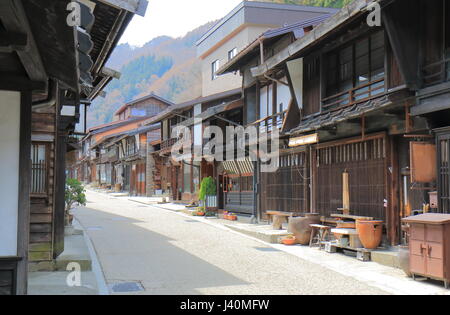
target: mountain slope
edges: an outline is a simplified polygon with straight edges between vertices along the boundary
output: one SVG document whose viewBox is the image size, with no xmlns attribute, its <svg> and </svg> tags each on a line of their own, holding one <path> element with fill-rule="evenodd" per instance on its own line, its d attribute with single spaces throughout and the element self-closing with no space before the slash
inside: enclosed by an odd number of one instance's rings
<svg viewBox="0 0 450 315">
<path fill-rule="evenodd" d="M 188 33 L 182 38 L 173 38 L 165 36 L 155 38 L 141 47 L 135 48 L 127 44 L 122 44 L 117 46 L 108 62 L 107 66 L 114 69 L 119 69 L 121 73 L 121 80 L 113 80 L 105 90 L 107 94 L 105 98 L 98 97 L 89 108 L 88 115 L 88 127 L 99 125 L 112 120 L 114 112 L 125 103 L 153 92 L 173 102 L 182 102 L 200 96 L 201 92 L 201 83 L 200 62 L 196 57 L 196 41 L 213 26 L 215 22 L 210 22 Z"/>
<path fill-rule="evenodd" d="M 341 8 L 346 5 L 352 2 L 354 0 L 260 0 L 258 1 L 271 2 L 279 3 L 294 4 L 316 6 L 335 8 Z"/>
<path fill-rule="evenodd" d="M 107 66 L 120 71 L 122 75 L 120 80 L 113 80 L 105 90 L 108 95 L 104 98 L 99 97 L 95 100 L 88 111 L 88 126 L 90 127 L 111 121 L 116 110 L 125 103 L 153 92 L 173 102 L 178 103 L 192 99 L 201 95 L 201 67 L 200 62 L 196 57 L 195 42 L 216 23 L 212 22 L 199 27 L 180 38 L 173 38 L 166 36 L 158 37 L 150 41 L 143 46 L 138 48 L 125 44 L 118 45 L 111 56 Z M 354 0 L 258 0 L 260 1 L 341 8 Z"/>
</svg>

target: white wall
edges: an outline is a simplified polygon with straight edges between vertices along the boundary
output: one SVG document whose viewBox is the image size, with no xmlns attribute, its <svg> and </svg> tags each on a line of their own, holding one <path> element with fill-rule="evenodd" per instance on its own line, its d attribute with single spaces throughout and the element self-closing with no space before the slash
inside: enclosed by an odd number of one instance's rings
<svg viewBox="0 0 450 315">
<path fill-rule="evenodd" d="M 240 88 L 242 85 L 242 78 L 240 74 L 228 73 L 218 77 L 214 80 L 212 80 L 212 64 L 215 60 L 219 60 L 220 65 L 219 68 L 228 62 L 228 52 L 235 48 L 239 52 L 256 39 L 264 32 L 271 28 L 268 26 L 257 26 L 251 25 L 244 28 L 219 47 L 206 56 L 203 56 L 202 61 L 202 96 L 208 96 L 230 90 Z"/>
<path fill-rule="evenodd" d="M 0 185 L 0 256 L 17 256 L 18 203 L 19 183 L 19 160 L 20 126 L 20 106 L 21 98 L 19 92 L 0 91 L 0 175 L 1 173 Z"/>
</svg>

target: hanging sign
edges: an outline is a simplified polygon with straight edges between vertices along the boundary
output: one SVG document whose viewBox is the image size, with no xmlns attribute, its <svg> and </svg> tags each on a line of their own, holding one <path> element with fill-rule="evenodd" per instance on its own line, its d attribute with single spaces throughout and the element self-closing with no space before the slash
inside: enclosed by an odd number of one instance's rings
<svg viewBox="0 0 450 315">
<path fill-rule="evenodd" d="M 289 147 L 296 147 L 305 145 L 318 143 L 319 140 L 317 132 L 316 134 L 313 134 L 305 136 L 293 138 L 290 139 L 289 143 Z"/>
</svg>

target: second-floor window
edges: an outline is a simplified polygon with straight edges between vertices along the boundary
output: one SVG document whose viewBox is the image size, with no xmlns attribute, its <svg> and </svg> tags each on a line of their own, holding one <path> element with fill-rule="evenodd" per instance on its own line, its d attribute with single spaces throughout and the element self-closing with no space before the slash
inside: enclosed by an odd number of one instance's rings
<svg viewBox="0 0 450 315">
<path fill-rule="evenodd" d="M 212 74 L 212 80 L 214 80 L 218 78 L 217 71 L 218 71 L 220 66 L 220 62 L 219 60 L 215 60 L 212 64 L 211 68 Z"/>
<path fill-rule="evenodd" d="M 354 90 L 351 96 L 343 95 L 341 105 L 365 99 L 383 92 L 384 88 L 383 78 L 385 73 L 384 64 L 385 49 L 384 44 L 384 32 L 380 31 L 370 36 L 356 41 L 351 44 L 330 53 L 326 56 L 327 65 L 326 72 L 326 96 L 328 97 L 352 90 Z M 332 99 L 333 104 L 340 99 Z"/>
<path fill-rule="evenodd" d="M 237 48 L 234 48 L 228 52 L 228 60 L 230 60 L 234 58 L 237 54 Z"/>
<path fill-rule="evenodd" d="M 126 140 L 126 153 L 125 151 L 126 156 L 130 156 L 136 153 L 136 147 L 135 138 L 133 137 L 131 137 Z"/>
</svg>

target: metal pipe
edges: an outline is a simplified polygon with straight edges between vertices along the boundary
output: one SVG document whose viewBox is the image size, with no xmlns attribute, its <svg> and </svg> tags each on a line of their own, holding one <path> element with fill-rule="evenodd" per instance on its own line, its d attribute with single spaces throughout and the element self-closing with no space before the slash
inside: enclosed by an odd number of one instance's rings
<svg viewBox="0 0 450 315">
<path fill-rule="evenodd" d="M 56 100 L 57 90 L 58 88 L 57 83 L 52 80 L 49 80 L 47 97 L 45 100 L 36 102 L 32 104 L 32 109 L 35 110 L 39 110 L 48 108 L 56 104 Z"/>
</svg>

